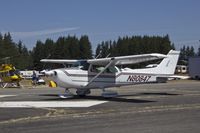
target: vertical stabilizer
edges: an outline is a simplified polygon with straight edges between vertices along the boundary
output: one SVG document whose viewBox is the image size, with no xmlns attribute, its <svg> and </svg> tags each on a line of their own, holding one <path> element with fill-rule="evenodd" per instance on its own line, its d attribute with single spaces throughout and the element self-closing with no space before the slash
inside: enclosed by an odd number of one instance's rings
<svg viewBox="0 0 200 133">
<path fill-rule="evenodd" d="M 164 58 L 161 62 L 156 68 L 157 71 L 155 72 L 162 74 L 174 74 L 175 70 L 178 60 L 180 52 L 181 51 L 170 50 L 168 54 L 167 53 L 167 58 Z"/>
</svg>

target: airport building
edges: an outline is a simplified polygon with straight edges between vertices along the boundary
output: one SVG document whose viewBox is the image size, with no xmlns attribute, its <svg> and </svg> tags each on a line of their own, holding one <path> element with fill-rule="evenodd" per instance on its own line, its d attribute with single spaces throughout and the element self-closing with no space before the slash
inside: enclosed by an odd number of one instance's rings
<svg viewBox="0 0 200 133">
<path fill-rule="evenodd" d="M 200 79 L 200 57 L 198 56 L 196 57 L 190 57 L 189 60 L 189 76 L 193 79 Z"/>
</svg>

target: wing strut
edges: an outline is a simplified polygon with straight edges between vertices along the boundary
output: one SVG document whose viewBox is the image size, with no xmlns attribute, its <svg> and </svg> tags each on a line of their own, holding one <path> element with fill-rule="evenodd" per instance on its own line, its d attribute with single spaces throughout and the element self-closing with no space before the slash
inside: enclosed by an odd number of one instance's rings
<svg viewBox="0 0 200 133">
<path fill-rule="evenodd" d="M 105 66 L 103 70 L 102 70 L 94 77 L 90 80 L 86 86 L 88 86 L 97 78 L 111 65 L 113 63 L 114 59 L 115 58 L 111 58 L 111 61 Z"/>
</svg>

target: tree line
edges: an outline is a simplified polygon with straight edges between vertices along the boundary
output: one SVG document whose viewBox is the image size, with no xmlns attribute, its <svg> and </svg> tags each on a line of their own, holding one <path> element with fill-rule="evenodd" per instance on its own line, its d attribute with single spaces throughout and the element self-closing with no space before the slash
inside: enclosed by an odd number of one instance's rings
<svg viewBox="0 0 200 133">
<path fill-rule="evenodd" d="M 37 41 L 35 46 L 32 51 L 33 65 L 34 69 L 44 69 L 44 64 L 43 64 L 39 61 L 44 58 L 59 59 L 88 59 L 92 58 L 92 47 L 90 42 L 88 36 L 84 35 L 85 36 L 81 36 L 80 39 L 75 36 L 59 37 L 55 42 L 51 39 L 46 39 L 46 41 L 44 43 L 40 41 Z"/>
<path fill-rule="evenodd" d="M 32 62 L 31 51 L 28 51 L 28 50 L 24 44 L 20 41 L 17 43 L 13 42 L 12 38 L 10 34 L 10 33 L 3 34 L 5 35 L 0 34 L 0 64 L 6 63 L 10 63 L 14 64 L 17 68 L 24 69 L 33 67 L 32 66 Z"/>
<path fill-rule="evenodd" d="M 75 36 L 68 36 L 60 37 L 55 41 L 49 38 L 43 42 L 38 40 L 32 50 L 28 50 L 26 46 L 20 41 L 17 43 L 13 42 L 12 38 L 9 32 L 4 35 L 0 34 L 0 65 L 4 62 L 5 57 L 10 57 L 10 62 L 14 65 L 19 69 L 33 69 L 40 70 L 44 69 L 45 64 L 39 61 L 44 58 L 57 59 L 88 59 L 93 58 L 92 46 L 88 36 L 84 35 L 79 38 Z M 97 45 L 95 52 L 95 57 L 101 58 L 106 57 L 120 56 L 129 55 L 149 53 L 158 53 L 167 54 L 170 49 L 175 49 L 174 44 L 172 44 L 168 35 L 163 36 L 135 36 L 127 37 L 129 36 L 120 37 L 116 40 L 103 41 Z M 188 47 L 184 46 L 181 50 L 180 59 L 184 60 L 188 58 L 188 56 L 192 56 L 199 55 L 200 57 L 200 47 L 198 53 L 195 53 L 193 47 Z"/>
<path fill-rule="evenodd" d="M 12 38 L 10 34 L 10 33 L 3 34 L 5 35 L 0 34 L 0 64 L 6 63 L 10 63 L 13 64 L 16 68 L 21 69 L 31 69 L 40 70 L 44 69 L 44 64 L 43 64 L 39 61 L 44 58 L 65 59 L 87 59 L 92 58 L 92 48 L 88 36 L 84 35 L 80 37 L 80 39 L 75 36 L 59 37 L 56 42 L 51 39 L 48 39 L 47 38 L 45 42 L 39 41 L 37 41 L 35 46 L 32 50 L 28 50 L 24 44 L 20 41 L 17 43 L 13 42 Z"/>
<path fill-rule="evenodd" d="M 96 56 L 100 54 L 100 57 L 106 57 L 109 53 L 111 57 L 112 56 L 117 56 L 132 55 L 136 54 L 155 53 L 159 53 L 166 54 L 168 53 L 170 49 L 175 49 L 174 44 L 171 44 L 170 40 L 168 35 L 162 37 L 160 36 L 136 36 L 128 37 L 128 36 L 121 38 L 120 36 L 117 41 L 106 41 L 99 44 L 98 45 L 96 49 Z"/>
<path fill-rule="evenodd" d="M 184 45 L 180 50 L 179 64 L 182 65 L 187 65 L 188 63 L 188 61 L 189 57 L 200 56 L 200 46 L 197 51 L 196 53 L 195 50 L 193 46 L 186 46 Z"/>
<path fill-rule="evenodd" d="M 175 49 L 174 44 L 171 44 L 170 39 L 168 35 L 164 36 L 132 36 L 130 37 L 126 36 L 122 38 L 120 36 L 117 41 L 106 41 L 99 44 L 98 45 L 96 49 L 96 56 L 104 57 L 111 56 L 122 56 L 139 54 L 154 53 L 158 53 L 167 54 L 171 49 Z M 152 61 L 150 62 L 146 62 L 138 64 L 130 65 L 126 66 L 128 67 L 135 68 L 139 68 L 144 67 L 148 64 L 151 64 L 158 63 L 158 61 Z"/>
</svg>

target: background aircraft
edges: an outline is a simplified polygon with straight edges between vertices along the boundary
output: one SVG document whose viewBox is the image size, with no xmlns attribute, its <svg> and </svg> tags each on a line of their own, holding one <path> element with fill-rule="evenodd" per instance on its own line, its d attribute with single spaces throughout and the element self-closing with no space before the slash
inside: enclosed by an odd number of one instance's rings
<svg viewBox="0 0 200 133">
<path fill-rule="evenodd" d="M 5 64 L 1 64 L 0 67 L 0 86 L 4 88 L 9 85 L 14 86 L 20 86 L 19 82 L 20 82 L 22 78 L 19 73 L 12 64 L 8 64 L 8 63 L 9 62 L 5 61 Z M 7 58 L 0 59 L 2 60 L 9 60 L 10 57 L 5 57 Z"/>
</svg>

